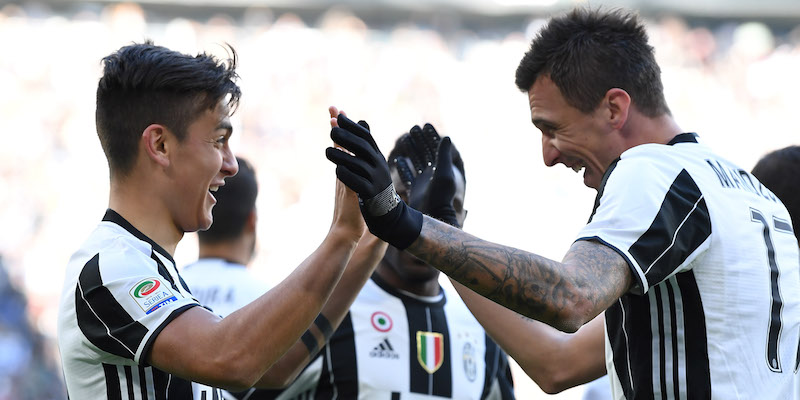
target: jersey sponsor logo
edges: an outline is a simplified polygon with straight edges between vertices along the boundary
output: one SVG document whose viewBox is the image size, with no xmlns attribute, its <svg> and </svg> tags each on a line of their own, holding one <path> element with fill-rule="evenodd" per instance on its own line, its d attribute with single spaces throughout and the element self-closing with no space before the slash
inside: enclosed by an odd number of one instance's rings
<svg viewBox="0 0 800 400">
<path fill-rule="evenodd" d="M 420 364 L 429 374 L 435 373 L 442 365 L 444 358 L 444 345 L 443 334 L 434 332 L 417 331 L 416 335 L 417 345 L 417 357 Z"/>
<path fill-rule="evenodd" d="M 467 342 L 464 346 L 462 351 L 462 355 L 463 365 L 464 371 L 467 378 L 470 382 L 475 382 L 477 375 L 477 365 L 475 357 L 475 347 L 471 343 Z"/>
<path fill-rule="evenodd" d="M 149 314 L 157 310 L 163 306 L 172 302 L 177 301 L 177 297 L 172 292 L 172 291 L 157 278 L 148 278 L 137 283 L 130 291 L 130 295 L 145 313 Z"/>
<path fill-rule="evenodd" d="M 388 338 L 386 338 L 372 349 L 368 355 L 372 358 L 399 359 L 399 354 L 394 351 L 393 347 L 389 342 Z"/>
<path fill-rule="evenodd" d="M 387 332 L 391 330 L 393 326 L 393 322 L 389 315 L 381 311 L 377 311 L 372 314 L 371 319 L 372 326 L 377 330 L 381 332 Z"/>
</svg>

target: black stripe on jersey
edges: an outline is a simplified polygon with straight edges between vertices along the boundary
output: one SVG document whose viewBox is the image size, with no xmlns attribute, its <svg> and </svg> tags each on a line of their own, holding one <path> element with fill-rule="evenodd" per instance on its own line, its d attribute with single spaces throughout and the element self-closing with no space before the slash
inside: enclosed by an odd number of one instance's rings
<svg viewBox="0 0 800 400">
<path fill-rule="evenodd" d="M 650 306 L 648 297 L 627 294 L 623 296 L 606 311 L 606 320 L 607 332 L 612 350 L 615 369 L 626 399 L 650 399 L 654 398 L 652 383 L 652 371 L 653 367 L 652 352 L 652 335 L 650 323 L 643 323 L 650 320 Z"/>
<path fill-rule="evenodd" d="M 172 276 L 168 271 L 166 267 L 155 253 L 155 250 L 151 253 L 151 257 L 157 264 L 157 268 L 160 276 L 169 282 L 171 286 L 176 292 L 180 294 L 180 291 L 177 286 Z"/>
<path fill-rule="evenodd" d="M 690 399 L 711 399 L 710 366 L 708 355 L 708 345 L 704 311 L 694 272 L 690 270 L 675 275 L 675 279 L 679 288 L 683 305 L 684 329 L 684 341 L 686 352 L 686 369 L 687 391 Z"/>
<path fill-rule="evenodd" d="M 490 393 L 493 383 L 497 381 L 502 400 L 511 400 L 515 398 L 514 394 L 513 381 L 507 355 L 489 336 L 485 334 L 485 346 L 486 350 L 485 357 L 485 375 L 484 386 L 481 399 L 486 399 Z"/>
<path fill-rule="evenodd" d="M 679 173 L 666 194 L 659 211 L 650 226 L 629 249 L 630 253 L 637 262 L 646 276 L 647 284 L 651 287 L 660 282 L 673 272 L 688 256 L 707 240 L 711 233 L 711 224 L 708 209 L 700 189 L 685 169 Z"/>
<path fill-rule="evenodd" d="M 123 368 L 124 370 L 127 387 L 128 399 L 134 399 L 134 385 L 131 367 L 127 365 L 126 364 Z"/>
<path fill-rule="evenodd" d="M 90 342 L 103 351 L 125 358 L 134 359 L 136 351 L 147 332 L 147 328 L 139 322 L 134 320 L 117 301 L 109 290 L 103 284 L 99 268 L 99 254 L 88 261 L 84 266 L 79 276 L 75 294 L 75 302 L 77 321 L 80 329 Z"/>
<path fill-rule="evenodd" d="M 122 398 L 121 390 L 118 373 L 117 372 L 117 366 L 103 363 L 102 365 L 105 378 L 106 386 L 107 400 L 121 400 Z"/>
<path fill-rule="evenodd" d="M 410 343 L 409 350 L 409 359 L 410 367 L 409 371 L 410 381 L 409 390 L 413 393 L 431 394 L 448 398 L 452 396 L 452 376 L 449 331 L 444 308 L 433 303 L 428 303 L 400 294 L 399 298 L 403 301 L 407 314 Z M 416 340 L 418 331 L 442 333 L 443 339 L 443 346 L 444 350 L 443 361 L 439 369 L 432 374 L 428 373 L 420 364 L 417 353 L 417 345 Z M 443 296 L 442 302 L 447 301 Z"/>
<path fill-rule="evenodd" d="M 481 397 L 482 399 L 486 398 L 490 390 L 498 369 L 499 367 L 499 357 L 497 345 L 494 343 L 488 335 L 485 335 L 485 350 L 485 370 L 484 385 Z"/>
<path fill-rule="evenodd" d="M 139 379 L 139 385 L 141 393 L 141 399 L 146 400 L 148 400 L 147 388 L 147 384 L 145 368 L 141 366 L 138 367 Z"/>
<path fill-rule="evenodd" d="M 679 358 L 678 339 L 679 331 L 676 310 L 675 295 L 671 285 L 665 284 L 667 291 L 669 310 L 671 341 L 670 339 L 672 355 L 671 353 L 672 375 L 673 392 L 675 395 L 675 399 L 680 398 L 680 393 Z"/>
<path fill-rule="evenodd" d="M 593 209 L 587 224 L 591 222 L 600 204 L 600 200 L 603 195 L 605 186 L 608 179 L 610 175 L 617 165 L 621 158 L 616 158 L 610 165 L 607 169 L 603 176 L 599 187 L 597 193 L 595 200 Z"/>
<path fill-rule="evenodd" d="M 154 241 L 137 229 L 119 214 L 111 209 L 108 208 L 102 220 L 115 223 L 120 226 L 139 239 L 148 243 L 157 251 L 166 258 L 171 261 L 172 265 L 176 263 L 169 253 Z"/>
<path fill-rule="evenodd" d="M 315 396 L 315 400 L 324 400 L 337 398 L 342 399 L 357 399 L 359 394 L 358 375 L 358 368 L 356 356 L 355 339 L 351 314 L 348 313 L 323 350 L 324 355 L 323 366 Z"/>
<path fill-rule="evenodd" d="M 664 319 L 660 317 L 664 314 L 664 310 L 663 301 L 660 290 L 654 290 L 657 311 L 658 315 L 657 320 L 658 330 L 656 340 L 658 341 L 659 349 L 659 379 L 660 393 L 666 397 L 668 381 L 666 377 L 666 351 L 665 330 Z"/>
<path fill-rule="evenodd" d="M 155 391 L 155 400 L 167 400 L 167 387 L 171 376 L 167 373 L 158 369 L 151 367 L 153 378 L 153 383 Z"/>
</svg>

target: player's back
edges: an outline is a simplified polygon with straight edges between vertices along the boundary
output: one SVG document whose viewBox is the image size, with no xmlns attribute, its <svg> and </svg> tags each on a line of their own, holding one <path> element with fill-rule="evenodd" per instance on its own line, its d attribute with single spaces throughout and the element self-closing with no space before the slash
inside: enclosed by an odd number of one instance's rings
<svg viewBox="0 0 800 400">
<path fill-rule="evenodd" d="M 644 343 L 630 338 L 628 354 L 634 359 L 650 351 L 653 392 L 679 399 L 705 392 L 718 399 L 752 398 L 792 399 L 795 394 L 792 388 L 796 375 L 800 329 L 800 265 L 797 245 L 788 212 L 776 197 L 748 172 L 715 154 L 702 144 L 688 140 L 668 145 L 649 144 L 636 147 L 624 153 L 617 165 L 626 173 L 637 173 L 646 178 L 643 196 L 663 196 L 661 207 L 649 230 L 637 239 L 640 253 L 636 255 L 640 286 L 650 286 L 644 296 L 624 295 L 622 318 L 633 320 L 638 316 L 650 314 L 650 326 L 628 326 L 624 334 L 643 333 Z M 666 247 L 648 244 L 665 242 L 664 238 L 648 237 L 648 231 L 671 234 Z M 634 386 L 637 379 L 623 375 Z M 647 191 L 656 187 L 669 189 Z"/>
<path fill-rule="evenodd" d="M 254 300 L 269 290 L 267 284 L 258 279 L 243 265 L 218 258 L 201 258 L 194 263 L 187 265 L 181 270 L 181 274 L 193 294 L 201 304 L 212 309 L 217 314 L 223 317 L 228 315 Z"/>
<path fill-rule="evenodd" d="M 788 212 L 780 201 L 752 175 L 730 162 L 709 152 L 697 152 L 701 159 L 675 148 L 678 157 L 686 157 L 685 164 L 700 188 L 708 205 L 712 229 L 710 247 L 706 254 L 694 262 L 693 268 L 696 274 L 708 331 L 708 352 L 714 396 L 720 398 L 762 398 L 791 399 L 791 384 L 782 384 L 796 378 L 800 325 L 800 269 L 797 243 Z M 714 366 L 743 366 L 738 368 L 724 367 L 715 370 Z"/>
</svg>

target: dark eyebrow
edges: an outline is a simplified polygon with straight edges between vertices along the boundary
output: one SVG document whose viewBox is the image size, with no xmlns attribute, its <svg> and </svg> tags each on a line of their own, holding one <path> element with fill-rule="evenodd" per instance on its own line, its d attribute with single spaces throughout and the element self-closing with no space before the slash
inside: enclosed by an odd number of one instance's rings
<svg viewBox="0 0 800 400">
<path fill-rule="evenodd" d="M 217 130 L 222 129 L 227 130 L 229 136 L 232 132 L 232 126 L 229 120 L 224 120 L 219 123 L 215 129 Z"/>
<path fill-rule="evenodd" d="M 537 119 L 532 119 L 532 123 L 538 128 L 541 130 L 542 128 L 549 129 L 553 129 L 557 126 L 551 122 L 547 120 L 539 118 L 535 118 Z"/>
</svg>

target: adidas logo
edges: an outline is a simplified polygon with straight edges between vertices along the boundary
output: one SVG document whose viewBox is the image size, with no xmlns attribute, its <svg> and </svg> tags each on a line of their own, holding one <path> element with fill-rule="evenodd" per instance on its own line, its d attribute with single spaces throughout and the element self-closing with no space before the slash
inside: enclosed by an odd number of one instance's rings
<svg viewBox="0 0 800 400">
<path fill-rule="evenodd" d="M 399 359 L 399 356 L 394 350 L 387 337 L 371 350 L 369 354 L 371 358 L 380 358 L 395 359 Z"/>
</svg>

